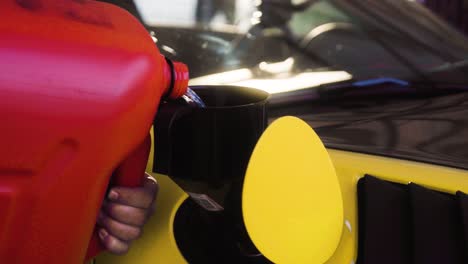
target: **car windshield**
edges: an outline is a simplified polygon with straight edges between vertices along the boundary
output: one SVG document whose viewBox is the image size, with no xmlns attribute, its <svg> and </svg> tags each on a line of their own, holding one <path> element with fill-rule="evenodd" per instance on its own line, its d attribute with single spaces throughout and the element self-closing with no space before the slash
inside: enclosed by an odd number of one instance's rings
<svg viewBox="0 0 468 264">
<path fill-rule="evenodd" d="M 263 89 L 273 93 L 279 93 L 338 83 L 380 79 L 415 83 L 448 84 L 463 84 L 468 82 L 468 43 L 465 37 L 415 1 L 373 0 L 178 0 L 167 1 L 158 0 L 134 0 L 141 18 L 153 35 L 161 52 L 170 58 L 188 63 L 191 73 L 191 84 L 233 84 Z"/>
</svg>

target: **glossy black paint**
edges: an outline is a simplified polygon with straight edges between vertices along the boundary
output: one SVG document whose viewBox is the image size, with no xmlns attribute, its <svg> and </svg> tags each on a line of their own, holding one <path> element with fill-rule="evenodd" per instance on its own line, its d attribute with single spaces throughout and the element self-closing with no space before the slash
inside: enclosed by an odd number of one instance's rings
<svg viewBox="0 0 468 264">
<path fill-rule="evenodd" d="M 358 98 L 344 98 L 319 101 L 315 100 L 272 108 L 270 114 L 272 118 L 284 115 L 294 115 L 303 119 L 313 127 L 328 148 L 338 149 L 424 162 L 459 168 L 468 169 L 468 92 L 455 92 L 451 94 L 427 95 L 404 95 L 362 96 Z"/>
</svg>

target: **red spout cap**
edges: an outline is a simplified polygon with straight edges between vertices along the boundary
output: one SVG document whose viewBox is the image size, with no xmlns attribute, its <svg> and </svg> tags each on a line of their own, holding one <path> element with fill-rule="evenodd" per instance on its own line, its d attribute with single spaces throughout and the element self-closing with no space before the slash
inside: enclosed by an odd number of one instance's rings
<svg viewBox="0 0 468 264">
<path fill-rule="evenodd" d="M 174 62 L 167 58 L 165 58 L 166 61 L 164 69 L 165 75 L 169 78 L 166 78 L 167 82 L 166 83 L 166 87 L 164 97 L 171 99 L 176 99 L 180 97 L 186 93 L 188 88 L 189 74 L 188 67 L 184 63 L 178 62 Z"/>
</svg>

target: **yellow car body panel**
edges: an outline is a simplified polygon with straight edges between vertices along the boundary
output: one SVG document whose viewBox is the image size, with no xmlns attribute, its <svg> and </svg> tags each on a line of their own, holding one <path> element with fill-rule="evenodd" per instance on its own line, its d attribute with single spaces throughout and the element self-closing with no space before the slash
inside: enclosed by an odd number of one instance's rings
<svg viewBox="0 0 468 264">
<path fill-rule="evenodd" d="M 328 153 L 334 165 L 340 184 L 343 199 L 344 221 L 340 242 L 333 256 L 324 263 L 335 264 L 342 264 L 355 263 L 357 256 L 357 236 L 358 232 L 357 199 L 357 183 L 360 178 L 367 174 L 375 176 L 381 179 L 404 184 L 412 182 L 437 190 L 453 194 L 457 191 L 468 192 L 468 171 L 423 163 L 385 157 L 328 149 Z M 187 263 L 177 246 L 173 233 L 172 224 L 179 206 L 188 197 L 169 177 L 162 175 L 155 175 L 160 185 L 160 190 L 157 202 L 157 211 L 145 227 L 143 236 L 138 240 L 134 242 L 128 254 L 124 256 L 112 256 L 106 253 L 97 258 L 97 263 L 120 264 L 137 263 L 141 264 L 162 263 L 177 264 Z M 271 233 L 271 239 L 275 239 L 275 234 Z M 148 169 L 153 165 L 149 164 Z M 285 179 L 284 184 L 288 184 Z"/>
<path fill-rule="evenodd" d="M 345 227 L 342 234 L 341 242 L 332 258 L 326 263 L 335 264 L 346 264 L 351 263 L 357 259 L 357 236 L 358 232 L 357 199 L 357 181 L 366 174 L 372 175 L 384 180 L 400 183 L 407 184 L 411 182 L 419 184 L 429 188 L 453 194 L 457 191 L 468 192 L 468 171 L 423 163 L 397 159 L 329 149 L 329 153 L 331 157 L 340 181 L 341 188 L 344 204 L 344 211 Z"/>
</svg>

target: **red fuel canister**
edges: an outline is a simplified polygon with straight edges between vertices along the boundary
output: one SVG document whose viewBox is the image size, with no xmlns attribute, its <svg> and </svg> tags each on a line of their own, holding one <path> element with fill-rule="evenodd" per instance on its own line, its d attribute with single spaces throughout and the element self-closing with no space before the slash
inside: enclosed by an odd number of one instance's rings
<svg viewBox="0 0 468 264">
<path fill-rule="evenodd" d="M 139 184 L 144 168 L 148 143 L 146 139 L 161 97 L 166 96 L 176 98 L 185 93 L 188 80 L 188 71 L 185 65 L 168 61 L 161 55 L 144 27 L 126 11 L 105 3 L 83 0 L 0 0 L 0 86 L 0 196 L 0 263 L 82 263 L 86 256 L 95 253 L 96 239 L 88 252 L 97 214 L 112 173 L 117 174 L 117 183 L 134 186 Z"/>
</svg>

